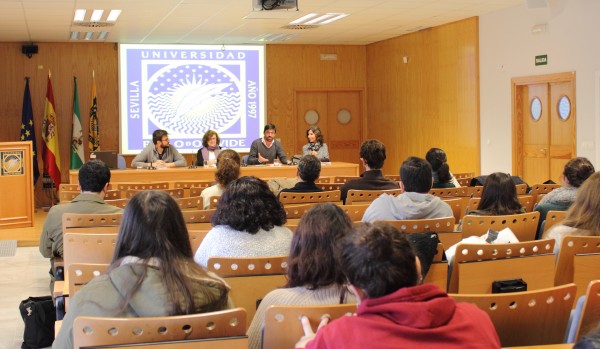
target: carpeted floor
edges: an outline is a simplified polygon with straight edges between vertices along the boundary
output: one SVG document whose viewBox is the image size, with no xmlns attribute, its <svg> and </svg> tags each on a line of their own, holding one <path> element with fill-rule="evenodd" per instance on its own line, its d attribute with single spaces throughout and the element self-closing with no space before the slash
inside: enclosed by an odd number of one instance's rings
<svg viewBox="0 0 600 349">
<path fill-rule="evenodd" d="M 15 240 L 0 240 L 0 257 L 10 257 L 15 256 L 16 251 L 17 247 L 17 241 Z"/>
</svg>

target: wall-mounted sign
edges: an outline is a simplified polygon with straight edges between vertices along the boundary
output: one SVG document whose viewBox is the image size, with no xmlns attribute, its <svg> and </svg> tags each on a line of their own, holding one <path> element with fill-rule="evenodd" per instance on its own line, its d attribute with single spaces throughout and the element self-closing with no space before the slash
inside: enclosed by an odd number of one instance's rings
<svg viewBox="0 0 600 349">
<path fill-rule="evenodd" d="M 0 152 L 0 162 L 1 160 L 0 169 L 0 175 L 3 176 L 24 175 L 24 171 L 23 164 L 24 152 L 19 150 L 17 151 L 10 151 Z"/>
<path fill-rule="evenodd" d="M 536 66 L 543 65 L 547 65 L 548 63 L 548 59 L 547 54 L 543 54 L 545 55 L 539 55 L 535 56 L 535 64 Z"/>
</svg>

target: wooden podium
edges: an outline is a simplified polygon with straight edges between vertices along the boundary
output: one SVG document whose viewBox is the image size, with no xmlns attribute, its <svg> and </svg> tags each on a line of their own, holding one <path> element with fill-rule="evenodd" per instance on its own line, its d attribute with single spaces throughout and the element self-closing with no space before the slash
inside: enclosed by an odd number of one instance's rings
<svg viewBox="0 0 600 349">
<path fill-rule="evenodd" d="M 0 199 L 0 229 L 27 227 L 32 227 L 34 223 L 34 200 L 33 169 L 32 165 L 33 161 L 32 143 L 29 141 L 25 142 L 0 142 L 0 191 L 2 195 Z"/>
</svg>

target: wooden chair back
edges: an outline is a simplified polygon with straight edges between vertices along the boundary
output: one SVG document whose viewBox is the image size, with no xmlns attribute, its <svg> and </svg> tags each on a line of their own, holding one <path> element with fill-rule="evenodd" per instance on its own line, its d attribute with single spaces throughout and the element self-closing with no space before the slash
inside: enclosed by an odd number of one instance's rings
<svg viewBox="0 0 600 349">
<path fill-rule="evenodd" d="M 455 221 L 456 222 L 460 221 L 465 214 L 466 212 L 465 201 L 464 199 L 459 197 L 455 198 L 446 197 L 440 199 L 445 202 L 451 207 Z"/>
<path fill-rule="evenodd" d="M 346 199 L 345 203 L 350 205 L 360 203 L 368 203 L 373 201 L 381 195 L 386 194 L 391 195 L 396 197 L 402 193 L 402 189 L 378 190 L 360 190 L 352 189 L 348 190 Z"/>
<path fill-rule="evenodd" d="M 69 297 L 73 297 L 75 293 L 97 276 L 104 274 L 109 265 L 110 264 L 98 264 L 76 263 L 71 263 L 68 270 L 69 293 Z"/>
<path fill-rule="evenodd" d="M 409 220 L 388 220 L 387 223 L 391 224 L 404 233 L 427 232 L 436 232 L 441 242 L 444 246 L 451 246 L 459 242 L 461 238 L 461 232 L 454 232 L 455 221 L 453 217 L 446 217 L 444 218 Z"/>
<path fill-rule="evenodd" d="M 333 179 L 333 183 L 345 183 L 350 180 L 360 178 L 359 176 L 335 176 Z"/>
<path fill-rule="evenodd" d="M 570 283 L 574 283 L 578 286 L 577 297 L 583 295 L 588 285 L 591 281 L 600 279 L 600 240 L 600 236 L 564 236 L 562 242 L 556 263 L 556 274 L 554 280 L 554 285 L 560 285 Z"/>
<path fill-rule="evenodd" d="M 287 256 L 271 256 L 269 257 L 235 258 L 215 257 L 209 258 L 208 262 L 207 269 L 214 272 L 225 279 L 227 283 L 231 286 L 230 296 L 234 304 L 245 309 L 249 318 L 253 318 L 257 308 L 259 301 L 263 299 L 266 294 L 277 288 L 285 286 L 286 282 Z"/>
<path fill-rule="evenodd" d="M 184 189 L 180 188 L 176 189 L 151 189 L 154 190 L 160 190 L 165 192 L 174 198 L 183 198 L 184 196 Z M 124 195 L 127 199 L 132 197 L 139 192 L 147 189 L 143 189 L 141 190 L 124 190 Z"/>
<path fill-rule="evenodd" d="M 127 190 L 162 190 L 169 189 L 169 182 L 159 182 L 147 183 L 139 182 L 141 183 L 129 182 L 122 182 L 116 184 L 118 190 L 124 191 Z"/>
<path fill-rule="evenodd" d="M 554 239 L 504 244 L 460 244 L 456 247 L 448 290 L 452 293 L 492 293 L 492 281 L 522 278 L 527 284 L 527 290 L 532 290 L 552 287 L 555 270 Z"/>
<path fill-rule="evenodd" d="M 517 197 L 521 205 L 525 210 L 527 212 L 532 212 L 534 203 L 533 198 L 533 196 L 529 195 L 522 195 Z M 478 207 L 481 201 L 481 197 L 474 197 L 469 199 L 468 208 L 468 212 L 477 210 Z"/>
<path fill-rule="evenodd" d="M 188 233 L 193 254 L 194 253 L 195 253 L 198 249 L 201 243 L 208 233 L 210 229 L 188 229 Z"/>
<path fill-rule="evenodd" d="M 66 191 L 70 191 L 79 192 L 80 190 L 79 186 L 80 185 L 76 184 L 61 183 L 59 186 L 59 192 Z"/>
<path fill-rule="evenodd" d="M 332 179 L 332 177 L 326 176 L 324 177 L 320 177 L 315 180 L 315 183 L 318 184 L 324 184 L 331 183 Z"/>
<path fill-rule="evenodd" d="M 188 227 L 188 230 L 193 229 L 207 230 L 212 227 L 211 220 L 215 212 L 214 208 L 213 210 L 188 210 L 182 211 L 183 217 L 187 227 Z"/>
<path fill-rule="evenodd" d="M 515 185 L 517 194 L 518 196 L 521 195 L 527 195 L 527 184 L 523 184 L 525 183 L 521 184 L 517 184 Z"/>
<path fill-rule="evenodd" d="M 340 208 L 350 217 L 351 221 L 356 222 L 361 221 L 367 208 L 369 207 L 369 204 L 361 204 L 357 205 L 340 205 Z"/>
<path fill-rule="evenodd" d="M 288 205 L 284 207 L 284 209 L 286 213 L 286 218 L 289 219 L 298 219 L 302 217 L 306 212 L 316 204 L 302 204 L 300 205 Z"/>
<path fill-rule="evenodd" d="M 113 206 L 119 207 L 124 209 L 128 203 L 129 201 L 129 199 L 125 198 L 120 198 L 122 199 L 106 200 L 105 199 L 105 203 L 106 203 Z"/>
<path fill-rule="evenodd" d="M 541 194 L 546 194 L 555 189 L 560 187 L 562 185 L 558 184 L 536 184 L 532 186 L 532 189 L 530 193 L 533 197 L 534 203 L 538 203 L 540 198 L 542 197 L 537 197 Z"/>
<path fill-rule="evenodd" d="M 331 190 L 333 191 L 311 192 L 304 193 L 298 192 L 281 192 L 279 195 L 279 200 L 283 205 L 292 204 L 319 203 L 326 202 L 341 202 L 340 194 L 340 190 Z"/>
<path fill-rule="evenodd" d="M 570 313 L 575 297 L 576 286 L 571 284 L 538 290 L 513 293 L 483 294 L 449 294 L 458 302 L 466 302 L 473 303 L 489 315 L 494 325 L 500 339 L 502 347 L 540 345 L 562 343 L 564 335 L 568 322 Z"/>
<path fill-rule="evenodd" d="M 581 316 L 576 333 L 575 343 L 580 339 L 580 338 L 594 330 L 600 322 L 600 280 L 595 280 L 590 282 L 587 288 L 586 296 L 581 314 Z"/>
<path fill-rule="evenodd" d="M 474 187 L 460 187 L 458 188 L 432 188 L 429 192 L 429 194 L 439 197 L 471 197 L 473 192 L 470 188 Z"/>
<path fill-rule="evenodd" d="M 105 194 L 104 200 L 114 200 L 123 198 L 122 193 L 122 191 L 118 190 L 107 190 Z"/>
<path fill-rule="evenodd" d="M 72 191 L 60 190 L 58 194 L 59 194 L 59 202 L 61 203 L 65 203 L 70 202 L 82 192 L 78 191 Z"/>
<path fill-rule="evenodd" d="M 453 175 L 456 179 L 471 178 L 472 178 L 476 175 L 472 172 L 467 172 L 463 173 L 453 173 Z"/>
<path fill-rule="evenodd" d="M 519 241 L 530 241 L 535 239 L 540 212 L 529 212 L 529 213 L 510 215 L 488 216 L 479 216 L 467 215 L 463 217 L 462 226 L 462 237 L 465 238 L 471 236 L 480 236 L 486 233 L 489 228 L 498 231 L 508 227 L 515 235 Z"/>
<path fill-rule="evenodd" d="M 341 190 L 341 187 L 345 184 L 343 183 L 332 183 L 326 182 L 328 183 L 316 183 L 316 186 L 326 191 Z"/>
<path fill-rule="evenodd" d="M 444 251 L 443 243 L 438 243 L 437 250 L 429 270 L 425 277 L 423 281 L 425 283 L 431 283 L 435 284 L 443 290 L 447 290 L 448 276 L 448 262 L 442 259 Z"/>
<path fill-rule="evenodd" d="M 220 195 L 218 196 L 211 196 L 209 199 L 209 209 L 216 209 L 217 206 L 220 199 Z"/>
<path fill-rule="evenodd" d="M 63 250 L 64 268 L 68 274 L 71 263 L 101 264 L 109 264 L 113 256 L 117 238 L 117 234 L 98 234 L 66 233 L 63 238 Z"/>
<path fill-rule="evenodd" d="M 456 178 L 456 179 L 461 187 L 466 187 L 470 186 L 471 180 L 472 182 L 473 177 L 466 177 L 464 178 Z"/>
<path fill-rule="evenodd" d="M 190 188 L 189 189 L 189 196 L 192 197 L 201 196 L 202 191 L 207 187 L 192 187 Z"/>
<path fill-rule="evenodd" d="M 233 349 L 248 348 L 246 333 L 247 316 L 245 310 L 240 308 L 215 312 L 176 316 L 137 318 L 111 318 L 80 316 L 75 319 L 73 325 L 73 340 L 75 349 L 90 347 L 166 342 L 174 342 L 165 347 L 177 348 L 177 341 L 187 341 L 199 339 L 206 339 L 217 340 L 218 347 L 225 347 Z M 197 344 L 189 347 L 204 348 Z"/>
<path fill-rule="evenodd" d="M 563 221 L 566 215 L 566 211 L 548 211 L 545 221 L 543 231 L 544 234 L 551 227 L 554 225 Z"/>
<path fill-rule="evenodd" d="M 203 208 L 203 198 L 200 196 L 196 196 L 194 197 L 175 198 L 175 200 L 182 211 L 183 210 L 202 210 Z"/>
<path fill-rule="evenodd" d="M 301 316 L 306 316 L 309 320 L 313 328 L 316 328 L 323 316 L 328 315 L 331 321 L 343 316 L 350 315 L 356 312 L 357 304 L 336 304 L 334 305 L 306 306 L 275 305 L 268 308 L 265 313 L 263 343 L 263 349 L 270 349 L 293 348 L 296 343 L 304 334 L 300 321 Z"/>
<path fill-rule="evenodd" d="M 100 233 L 116 234 L 122 219 L 122 213 L 104 214 L 88 214 L 68 213 L 64 213 L 62 219 L 62 227 L 63 235 L 70 232 L 75 233 L 89 233 L 102 234 Z"/>
<path fill-rule="evenodd" d="M 183 189 L 184 191 L 184 197 L 189 197 L 198 196 L 201 194 L 193 195 L 191 193 L 191 188 L 201 188 L 201 190 L 210 186 L 215 182 L 211 180 L 201 180 L 199 181 L 179 181 L 173 182 L 173 188 L 178 189 Z"/>
<path fill-rule="evenodd" d="M 483 186 L 476 186 L 472 187 L 468 187 L 466 191 L 470 194 L 467 196 L 474 197 L 481 197 L 483 192 Z"/>
</svg>

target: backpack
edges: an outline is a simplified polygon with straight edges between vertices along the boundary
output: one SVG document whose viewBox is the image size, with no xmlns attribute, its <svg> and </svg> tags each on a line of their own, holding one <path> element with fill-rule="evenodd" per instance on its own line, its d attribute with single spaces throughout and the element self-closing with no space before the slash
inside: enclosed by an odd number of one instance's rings
<svg viewBox="0 0 600 349">
<path fill-rule="evenodd" d="M 46 296 L 42 297 L 30 297 L 22 301 L 18 307 L 24 322 L 24 331 L 22 349 L 44 348 L 52 345 L 54 338 L 54 327 L 56 319 L 56 312 L 51 296 Z"/>
</svg>

